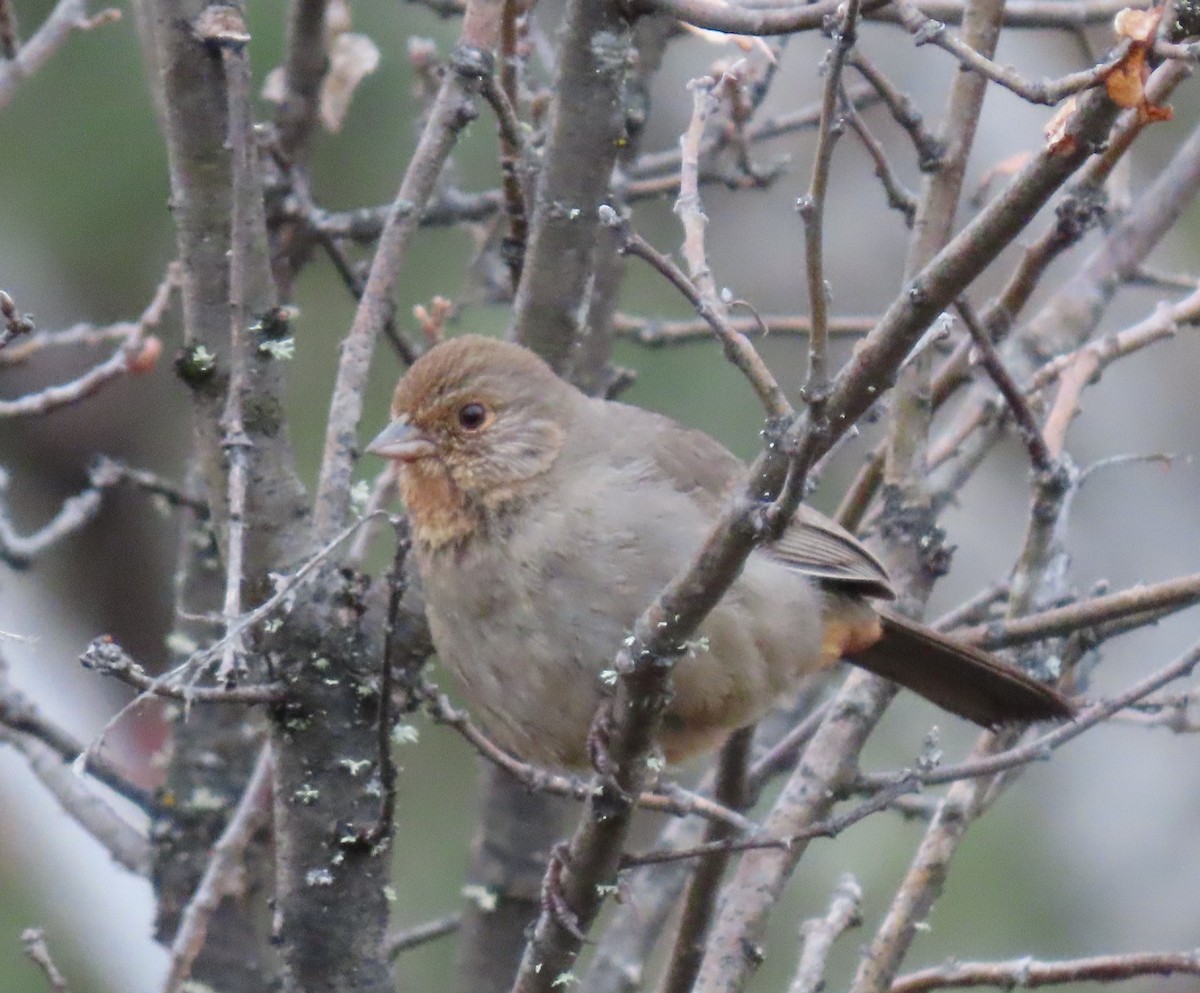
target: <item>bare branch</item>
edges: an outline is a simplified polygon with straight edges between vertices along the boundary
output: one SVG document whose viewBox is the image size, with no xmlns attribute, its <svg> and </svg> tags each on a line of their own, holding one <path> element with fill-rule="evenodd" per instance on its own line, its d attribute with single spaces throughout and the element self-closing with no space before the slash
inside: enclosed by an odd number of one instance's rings
<svg viewBox="0 0 1200 993">
<path fill-rule="evenodd" d="M 153 367 L 161 347 L 148 333 L 160 324 L 179 284 L 180 270 L 173 264 L 160 283 L 151 301 L 137 322 L 114 325 L 107 329 L 81 330 L 90 326 L 84 325 L 58 335 L 42 333 L 32 336 L 15 349 L 0 351 L 0 356 L 9 355 L 7 361 L 20 361 L 36 350 L 61 341 L 73 343 L 77 339 L 96 341 L 110 337 L 118 338 L 120 345 L 108 359 L 69 382 L 48 387 L 11 400 L 0 400 L 0 418 L 37 416 L 80 401 L 91 395 L 112 379 L 125 374 L 147 372 Z M 65 340 L 60 335 L 70 335 Z"/>
<path fill-rule="evenodd" d="M 87 31 L 120 18 L 120 12 L 114 9 L 107 9 L 94 16 L 87 14 L 87 0 L 59 0 L 54 9 L 34 34 L 11 57 L 7 56 L 0 63 L 0 109 L 7 107 L 20 84 L 39 70 L 65 42 L 74 31 Z"/>
<path fill-rule="evenodd" d="M 856 47 L 847 55 L 847 64 L 857 70 L 879 96 L 895 120 L 909 135 L 917 151 L 919 169 L 923 171 L 935 171 L 940 167 L 945 148 L 944 142 L 925 128 L 922 117 L 907 94 L 900 90 Z"/>
<path fill-rule="evenodd" d="M 917 45 L 931 43 L 953 55 L 965 69 L 979 74 L 1008 89 L 1024 99 L 1037 104 L 1055 105 L 1068 96 L 1099 85 L 1125 57 L 1131 46 L 1127 40 L 1118 45 L 1113 55 L 1103 62 L 1086 70 L 1070 74 L 1058 80 L 1033 82 L 1026 79 L 1010 67 L 1000 65 L 947 31 L 945 25 L 924 15 L 913 0 L 894 0 L 893 6 L 903 26 L 912 34 Z"/>
<path fill-rule="evenodd" d="M 800 928 L 801 949 L 798 964 L 788 993 L 820 993 L 825 987 L 824 972 L 829 951 L 836 940 L 848 930 L 861 924 L 861 910 L 862 888 L 853 876 L 843 875 L 836 884 L 825 916 L 804 921 Z"/>
<path fill-rule="evenodd" d="M 38 928 L 33 928 L 22 931 L 21 940 L 26 954 L 39 968 L 44 974 L 54 993 L 69 993 L 69 987 L 65 978 L 55 965 L 46 942 L 44 930 Z"/>
<path fill-rule="evenodd" d="M 1018 431 L 1028 451 L 1031 463 L 1036 471 L 1043 472 L 1051 470 L 1053 458 L 1041 430 L 1024 394 L 1014 381 L 986 330 L 981 324 L 970 305 L 964 300 L 959 300 L 956 307 L 973 340 L 979 355 L 980 363 L 1004 398 L 1017 424 Z"/>
<path fill-rule="evenodd" d="M 385 951 L 389 959 L 393 961 L 405 952 L 440 938 L 453 934 L 459 930 L 462 920 L 462 913 L 454 912 L 420 925 L 390 934 L 386 939 Z"/>
<path fill-rule="evenodd" d="M 466 739 L 484 758 L 500 767 L 528 788 L 584 801 L 595 795 L 595 787 L 582 780 L 545 770 L 516 759 L 498 747 L 477 728 L 466 713 L 453 707 L 444 695 L 429 686 L 424 693 L 426 706 L 434 719 L 451 727 Z M 648 810 L 680 816 L 696 816 L 724 823 L 738 832 L 755 832 L 755 825 L 740 814 L 710 799 L 676 786 L 669 786 L 660 790 L 643 792 L 638 799 L 638 804 Z"/>
<path fill-rule="evenodd" d="M 478 114 L 472 97 L 491 70 L 492 55 L 498 40 L 501 0 L 475 0 L 468 8 L 459 41 L 418 144 L 406 170 L 380 238 L 354 321 L 343 343 L 328 421 L 320 474 L 314 504 L 314 533 L 317 543 L 327 543 L 345 524 L 349 508 L 350 477 L 357 450 L 356 431 L 361 415 L 368 370 L 378 334 L 394 312 L 393 293 L 422 214 L 459 134 Z"/>
<path fill-rule="evenodd" d="M 859 0 L 849 0 L 844 9 L 839 11 L 833 37 L 833 46 L 826 66 L 821 116 L 818 128 L 817 143 L 808 190 L 797 202 L 797 209 L 804 223 L 805 237 L 805 270 L 809 310 L 812 326 L 809 337 L 808 370 L 803 393 L 813 423 L 821 430 L 830 384 L 827 355 L 827 315 L 829 290 L 824 275 L 824 210 L 834 144 L 842 131 L 842 121 L 835 119 L 846 57 L 856 40 L 861 6 Z"/>
<path fill-rule="evenodd" d="M 955 636 L 988 649 L 1016 646 L 1045 638 L 1056 637 L 1129 616 L 1145 616 L 1145 624 L 1169 612 L 1184 609 L 1200 602 L 1200 573 L 1146 586 L 1137 586 L 1121 592 L 1092 598 L 1070 605 L 957 630 Z"/>
<path fill-rule="evenodd" d="M 183 912 L 171 946 L 168 973 L 163 987 L 164 993 L 177 993 L 191 974 L 192 967 L 203 947 L 211 918 L 224 899 L 241 894 L 243 884 L 245 852 L 254 834 L 270 821 L 272 782 L 274 763 L 270 746 L 264 745 L 246 787 L 220 836 L 213 846 L 201 880 Z"/>
<path fill-rule="evenodd" d="M 917 210 L 916 200 L 912 193 L 903 187 L 889 164 L 882 146 L 867 127 L 861 116 L 847 97 L 845 87 L 840 87 L 839 92 L 839 102 L 844 120 L 859 138 L 875 165 L 875 172 L 884 189 L 888 206 L 902 213 L 906 224 L 911 227 Z"/>
<path fill-rule="evenodd" d="M 1186 952 L 1154 952 L 1118 954 L 1052 962 L 1039 961 L 1029 958 L 997 962 L 949 962 L 942 966 L 925 969 L 900 977 L 890 986 L 890 993 L 924 993 L 929 990 L 989 986 L 1011 989 L 1086 982 L 1115 982 L 1147 976 L 1200 975 L 1200 951 Z"/>
<path fill-rule="evenodd" d="M 1077 714 L 1074 720 L 1025 743 L 987 757 L 915 773 L 917 781 L 924 786 L 943 784 L 974 777 L 987 776 L 1036 761 L 1044 761 L 1055 750 L 1113 715 L 1142 701 L 1166 685 L 1190 675 L 1200 662 L 1200 645 L 1197 645 L 1163 668 L 1119 694 L 1088 706 Z M 894 782 L 894 776 L 863 776 L 855 785 L 856 789 L 882 787 Z"/>
<path fill-rule="evenodd" d="M 719 0 L 637 0 L 632 6 L 640 12 L 656 11 L 668 14 L 697 27 L 738 35 L 768 35 L 785 34 L 821 28 L 826 17 L 836 13 L 838 4 L 830 0 L 821 0 L 817 3 L 758 8 L 738 6 Z M 1115 14 L 1126 7 L 1144 9 L 1151 5 L 1148 0 L 1136 0 L 1131 4 L 1116 0 L 1086 0 L 1065 5 L 1057 0 L 1013 0 L 1007 6 L 1005 25 L 1015 27 L 1067 29 L 1081 25 L 1111 21 Z M 960 23 L 966 4 L 961 0 L 923 0 L 920 6 L 927 15 L 947 23 Z M 863 4 L 864 15 L 884 20 L 899 19 L 882 0 L 869 0 Z"/>
<path fill-rule="evenodd" d="M 695 320 L 666 320 L 617 313 L 613 321 L 614 332 L 619 336 L 628 337 L 642 345 L 657 347 L 706 340 L 713 334 L 711 324 L 703 319 Z M 728 317 L 725 322 L 736 333 L 751 338 L 775 335 L 808 335 L 811 329 L 811 320 L 805 316 L 764 314 L 753 317 Z M 834 317 L 827 319 L 827 334 L 831 337 L 850 337 L 864 335 L 872 329 L 877 321 L 874 317 Z"/>
<path fill-rule="evenodd" d="M 600 210 L 602 222 L 614 230 L 619 240 L 619 251 L 643 259 L 662 275 L 688 299 L 724 347 L 726 356 L 750 382 L 770 417 L 789 417 L 792 412 L 791 406 L 766 365 L 745 336 L 734 329 L 723 316 L 723 308 L 714 308 L 697 287 L 669 257 L 659 252 L 632 230 L 627 219 L 621 217 L 612 208 L 605 206 Z"/>
<path fill-rule="evenodd" d="M 667 972 L 660 987 L 660 993 L 689 993 L 693 986 L 716 905 L 721 881 L 727 867 L 731 851 L 718 850 L 702 858 L 693 873 L 688 885 Z M 753 727 L 737 730 L 722 748 L 718 761 L 715 789 L 716 800 L 733 809 L 744 809 L 747 798 L 747 764 L 754 735 Z M 733 833 L 727 824 L 709 821 L 704 837 L 698 847 L 705 848 L 732 838 Z"/>
<path fill-rule="evenodd" d="M 146 674 L 142 666 L 134 660 L 110 638 L 106 636 L 93 641 L 81 655 L 79 661 L 86 668 L 117 679 L 135 688 L 141 693 L 193 703 L 267 704 L 281 702 L 287 689 L 280 683 L 223 687 L 176 686 L 166 682 L 175 672 L 156 678 Z"/>
<path fill-rule="evenodd" d="M 621 0 L 572 0 L 565 7 L 541 169 L 534 198 L 530 237 L 521 281 L 513 304 L 515 335 L 559 372 L 570 369 L 592 273 L 592 262 L 600 220 L 598 210 L 603 202 L 626 130 L 622 98 L 630 56 L 630 36 L 628 15 Z"/>
<path fill-rule="evenodd" d="M 79 771 L 85 772 L 147 813 L 153 805 L 153 798 L 147 791 L 135 785 L 102 754 L 88 754 L 84 744 L 63 728 L 49 719 L 33 702 L 8 682 L 4 661 L 0 657 L 0 726 L 35 739 L 54 751 L 63 763 L 73 765 L 82 759 L 84 764 Z"/>
<path fill-rule="evenodd" d="M 119 865 L 138 876 L 147 874 L 150 864 L 150 848 L 148 840 L 98 795 L 90 783 L 76 774 L 71 765 L 64 763 L 58 752 L 34 737 L 0 726 L 0 741 L 13 747 L 21 754 L 34 774 L 67 814 L 95 839 Z"/>
</svg>

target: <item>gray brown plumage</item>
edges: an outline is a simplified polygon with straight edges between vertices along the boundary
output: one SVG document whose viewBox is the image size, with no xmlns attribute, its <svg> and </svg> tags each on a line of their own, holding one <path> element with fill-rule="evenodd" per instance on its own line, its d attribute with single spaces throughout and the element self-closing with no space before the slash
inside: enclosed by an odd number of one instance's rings
<svg viewBox="0 0 1200 993">
<path fill-rule="evenodd" d="M 571 767 L 585 764 L 587 730 L 603 694 L 602 675 L 639 612 L 687 561 L 746 472 L 743 463 L 712 438 L 637 407 L 586 397 L 521 346 L 466 335 L 438 345 L 417 361 L 396 388 L 392 421 L 367 449 L 398 462 L 401 494 L 410 516 L 432 634 L 440 657 L 458 679 L 472 711 L 498 744 L 532 763 Z M 1063 696 L 995 658 L 869 604 L 894 595 L 886 570 L 848 531 L 809 507 L 803 507 L 780 540 L 755 552 L 674 670 L 675 695 L 663 723 L 662 746 L 671 761 L 717 746 L 730 731 L 752 722 L 803 676 L 844 658 L 915 690 L 945 708 L 983 725 L 1068 716 L 1072 707 Z"/>
</svg>

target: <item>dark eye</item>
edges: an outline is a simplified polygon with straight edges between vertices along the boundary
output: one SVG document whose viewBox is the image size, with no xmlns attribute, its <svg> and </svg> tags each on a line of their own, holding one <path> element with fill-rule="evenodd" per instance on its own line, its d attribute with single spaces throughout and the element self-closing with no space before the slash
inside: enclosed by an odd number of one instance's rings
<svg viewBox="0 0 1200 993">
<path fill-rule="evenodd" d="M 466 429 L 472 431 L 477 430 L 483 426 L 487 418 L 487 411 L 483 404 L 476 402 L 470 402 L 461 407 L 458 412 L 458 419 L 461 426 Z"/>
</svg>

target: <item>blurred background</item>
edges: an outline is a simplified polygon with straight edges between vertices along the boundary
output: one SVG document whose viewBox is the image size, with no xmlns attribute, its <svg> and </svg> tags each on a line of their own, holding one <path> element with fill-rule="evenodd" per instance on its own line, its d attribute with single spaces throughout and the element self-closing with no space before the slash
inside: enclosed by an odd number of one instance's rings
<svg viewBox="0 0 1200 993">
<path fill-rule="evenodd" d="M 958 958 L 1054 957 L 1200 946 L 1200 772 L 1196 738 L 1116 724 L 1095 730 L 1029 772 L 971 834 L 909 966 Z M 137 317 L 174 254 L 165 155 L 150 108 L 132 16 L 73 38 L 0 115 L 0 284 L 44 330 Z M 170 617 L 174 521 L 141 496 L 117 490 L 93 524 L 21 573 L 0 566 L 0 630 L 13 681 L 85 740 L 96 733 L 129 695 L 79 668 L 75 658 L 92 637 L 109 632 L 147 665 L 161 664 Z M 0 991 L 41 990 L 45 981 L 21 954 L 19 932 L 39 924 L 76 990 L 137 992 L 157 989 L 165 957 L 150 939 L 150 888 L 121 871 L 46 795 L 17 756 L 0 744 Z M 117 380 L 83 404 L 40 419 L 7 421 L 0 432 L 0 463 L 10 475 L 5 508 L 23 532 L 37 527 L 84 484 L 92 457 L 102 453 L 181 481 L 188 439 L 188 397 L 166 361 L 180 344 L 177 313 L 164 326 L 165 357 L 153 375 Z M 1072 526 L 1073 583 L 1082 591 L 1105 579 L 1113 589 L 1197 571 L 1200 560 L 1200 463 L 1184 458 L 1169 467 L 1133 465 L 1097 473 L 1080 494 Z M 414 2 L 357 4 L 354 27 L 376 41 L 382 63 L 357 92 L 342 133 L 317 138 L 314 194 L 330 210 L 385 203 L 393 196 L 416 135 L 414 81 L 405 49 L 413 37 L 429 37 L 446 54 L 458 29 Z M 423 725 L 421 743 L 404 751 L 396 867 L 397 925 L 414 924 L 456 908 L 466 859 L 476 758 L 456 736 Z M 807 186 L 813 138 L 805 133 L 759 149 L 759 161 L 789 161 L 790 172 L 762 192 L 705 191 L 710 260 L 720 284 L 765 312 L 804 312 L 802 227 L 792 205 Z M 1068 446 L 1079 465 L 1128 452 L 1195 454 L 1200 436 L 1200 340 L 1194 330 L 1111 368 L 1089 392 Z M 826 227 L 833 314 L 877 314 L 899 285 L 907 234 L 899 215 L 887 210 L 866 153 L 847 135 L 837 149 Z M 863 882 L 866 927 L 878 923 L 922 830 L 885 815 L 812 847 L 775 922 L 756 990 L 781 990 L 793 968 L 796 926 L 823 905 L 838 874 L 851 870 Z M 755 397 L 714 345 L 706 342 L 658 351 L 622 342 L 616 360 L 639 374 L 624 399 L 660 410 L 716 435 L 745 457 L 758 450 L 760 417 Z M 1028 512 L 1028 462 L 1012 443 L 990 460 L 943 521 L 958 552 L 930 610 L 938 614 L 1007 572 Z M 354 311 L 338 276 L 321 256 L 298 282 L 297 348 L 288 383 L 293 434 L 305 478 L 314 478 L 338 346 Z M 412 329 L 411 307 L 438 294 L 460 302 L 459 328 L 499 333 L 508 325 L 508 307 L 486 304 L 465 272 L 475 245 L 464 230 L 425 230 L 401 280 L 400 323 Z M 645 150 L 674 148 L 691 108 L 684 84 L 738 50 L 691 37 L 674 43 L 656 80 Z M 955 65 L 944 52 L 916 48 L 898 28 L 869 24 L 860 44 L 935 122 Z M 864 757 L 870 770 L 910 764 L 934 722 L 951 761 L 973 741 L 973 731 L 907 694 L 894 707 Z M 1196 610 L 1109 645 L 1093 691 L 1113 691 L 1160 666 L 1195 641 L 1200 624 Z M 1051 112 L 991 88 L 966 189 L 998 162 L 1039 145 Z M 1197 121 L 1194 85 L 1177 93 L 1175 122 L 1150 127 L 1120 180 L 1135 197 Z M 816 100 L 825 38 L 791 39 L 766 113 Z M 1034 78 L 1057 76 L 1082 65 L 1075 42 L 1009 31 L 998 57 Z M 113 729 L 106 746 L 140 783 L 153 787 L 161 730 L 152 706 Z M 60 351 L 0 372 L 0 397 L 10 398 L 81 371 L 103 353 Z M 486 111 L 467 133 L 455 158 L 457 182 L 468 191 L 497 185 L 494 127 Z M 687 306 L 655 275 L 631 261 L 621 308 L 632 314 L 688 317 Z M 282 3 L 249 2 L 252 54 L 260 81 L 282 55 Z M 445 989 L 453 957 L 453 939 L 406 954 L 398 969 L 401 988 Z M 1196 209 L 1150 260 L 1164 271 L 1200 271 Z M 673 251 L 682 239 L 668 198 L 638 206 L 635 225 L 656 247 Z M 841 451 L 813 499 L 832 508 L 872 439 L 869 431 Z M 761 347 L 782 383 L 794 392 L 804 372 L 803 341 L 779 337 Z M 913 155 L 883 111 L 865 114 L 910 189 L 920 186 Z M 381 345 L 363 437 L 381 427 L 399 364 Z M 1150 314 L 1163 292 L 1126 291 L 1103 324 L 1112 331 Z M 30 34 L 52 7 L 50 0 L 15 0 L 23 31 Z M 1095 233 L 1052 272 L 1050 286 L 1096 244 Z M 835 968 L 849 970 L 860 938 L 852 935 L 839 945 Z M 973 294 L 979 304 L 1007 272 L 1003 263 Z M 1153 981 L 1134 989 L 1200 989 L 1196 983 Z"/>
</svg>

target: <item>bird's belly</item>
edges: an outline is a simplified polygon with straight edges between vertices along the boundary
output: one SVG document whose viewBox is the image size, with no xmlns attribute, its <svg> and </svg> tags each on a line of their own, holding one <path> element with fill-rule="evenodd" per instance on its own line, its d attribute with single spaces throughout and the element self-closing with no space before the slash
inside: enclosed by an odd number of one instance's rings
<svg viewBox="0 0 1200 993">
<path fill-rule="evenodd" d="M 640 612 L 647 606 L 677 566 L 663 561 L 648 569 L 649 544 L 607 548 L 604 555 L 544 553 L 520 556 L 520 541 L 514 541 L 500 554 L 494 545 L 479 555 L 468 549 L 421 562 L 430 625 L 439 656 L 458 681 L 471 713 L 497 745 L 529 762 L 556 767 L 586 766 L 588 729 L 607 691 L 603 677 Z M 666 713 L 661 739 L 668 758 L 675 761 L 715 747 L 728 732 L 754 721 L 802 676 L 821 665 L 821 597 L 813 584 L 776 564 L 754 560 L 701 627 L 674 666 L 674 695 Z"/>
<path fill-rule="evenodd" d="M 612 662 L 628 624 L 622 619 L 570 596 L 571 576 L 514 583 L 512 566 L 493 568 L 486 563 L 466 562 L 446 583 L 436 567 L 425 571 L 428 618 L 439 657 L 458 681 L 471 713 L 496 744 L 524 760 L 552 767 L 567 768 L 587 765 L 587 731 L 606 691 L 600 675 Z"/>
</svg>

